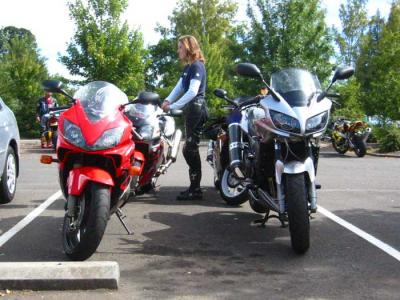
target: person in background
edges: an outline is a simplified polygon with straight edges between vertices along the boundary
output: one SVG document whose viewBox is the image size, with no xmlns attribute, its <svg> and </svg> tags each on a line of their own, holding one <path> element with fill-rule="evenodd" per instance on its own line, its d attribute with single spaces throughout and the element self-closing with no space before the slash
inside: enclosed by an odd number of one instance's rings
<svg viewBox="0 0 400 300">
<path fill-rule="evenodd" d="M 52 97 L 52 93 L 47 91 L 45 91 L 45 93 L 44 97 L 39 98 L 36 108 L 36 121 L 40 123 L 40 127 L 41 141 L 42 147 L 46 146 L 46 140 L 43 134 L 46 131 L 47 121 L 49 117 L 49 108 L 53 108 L 58 106 L 57 101 L 56 99 Z M 51 146 L 52 145 L 47 145 L 47 146 Z"/>
<path fill-rule="evenodd" d="M 201 161 L 199 151 L 200 134 L 208 117 L 208 112 L 205 99 L 206 79 L 205 59 L 198 43 L 195 37 L 189 35 L 185 35 L 178 39 L 178 54 L 179 58 L 185 65 L 182 74 L 173 90 L 161 105 L 162 109 L 167 112 L 171 109 L 184 109 L 186 139 L 183 149 L 184 157 L 189 167 L 189 172 L 190 184 L 189 188 L 182 192 L 177 196 L 177 200 L 202 200 L 202 194 L 200 186 L 202 173 L 201 170 Z"/>
</svg>

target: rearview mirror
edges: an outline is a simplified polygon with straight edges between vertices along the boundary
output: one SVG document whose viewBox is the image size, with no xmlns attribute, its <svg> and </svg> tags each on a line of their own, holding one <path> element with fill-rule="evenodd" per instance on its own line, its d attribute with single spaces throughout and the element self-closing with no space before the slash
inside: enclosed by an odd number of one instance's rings
<svg viewBox="0 0 400 300">
<path fill-rule="evenodd" d="M 61 91 L 62 82 L 57 80 L 44 80 L 43 82 L 42 80 L 42 85 L 45 90 L 49 92 L 56 93 L 60 93 Z"/>
<path fill-rule="evenodd" d="M 220 98 L 224 99 L 227 95 L 227 91 L 226 91 L 222 89 L 215 89 L 214 91 L 214 95 Z"/>
<path fill-rule="evenodd" d="M 238 74 L 242 76 L 253 77 L 262 77 L 261 73 L 257 66 L 253 64 L 249 63 L 239 63 L 236 68 L 237 75 Z"/>
<path fill-rule="evenodd" d="M 345 67 L 340 67 L 336 69 L 334 76 L 332 80 L 332 82 L 335 82 L 337 80 L 344 80 L 350 78 L 354 73 L 354 68 L 353 68 L 349 66 L 343 66 Z"/>
</svg>

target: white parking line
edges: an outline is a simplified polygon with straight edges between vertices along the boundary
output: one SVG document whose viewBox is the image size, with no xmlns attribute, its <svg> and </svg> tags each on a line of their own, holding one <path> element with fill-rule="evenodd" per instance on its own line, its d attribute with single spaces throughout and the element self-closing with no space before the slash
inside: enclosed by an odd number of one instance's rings
<svg viewBox="0 0 400 300">
<path fill-rule="evenodd" d="M 60 198 L 62 194 L 60 189 L 59 190 L 48 198 L 46 201 L 41 204 L 24 218 L 13 227 L 2 235 L 0 237 L 0 247 L 1 247 L 9 240 L 26 226 L 38 216 L 48 207 L 53 203 Z"/>
<path fill-rule="evenodd" d="M 318 206 L 318 211 L 330 219 L 349 230 L 366 240 L 380 249 L 399 261 L 400 261 L 400 252 L 395 249 L 389 245 L 383 242 L 371 235 L 362 230 L 346 221 L 337 216 L 331 212 L 320 206 Z"/>
</svg>

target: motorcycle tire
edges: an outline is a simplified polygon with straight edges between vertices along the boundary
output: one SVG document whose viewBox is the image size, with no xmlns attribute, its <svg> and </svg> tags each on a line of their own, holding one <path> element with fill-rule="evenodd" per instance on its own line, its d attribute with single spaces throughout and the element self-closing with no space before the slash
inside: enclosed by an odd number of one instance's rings
<svg viewBox="0 0 400 300">
<path fill-rule="evenodd" d="M 304 174 L 286 174 L 285 179 L 285 186 L 287 209 L 289 224 L 289 230 L 290 232 L 292 249 L 298 254 L 304 254 L 309 249 L 310 243 L 310 224 L 308 210 L 308 206 L 306 186 L 305 178 Z"/>
<path fill-rule="evenodd" d="M 95 252 L 99 245 L 104 234 L 109 217 L 110 209 L 110 189 L 104 185 L 91 182 L 87 187 L 83 197 L 80 200 L 80 215 L 77 219 L 81 219 L 79 228 L 75 229 L 70 229 L 70 219 L 65 213 L 63 228 L 63 246 L 65 254 L 72 260 L 77 261 L 82 261 L 87 259 Z"/>
<path fill-rule="evenodd" d="M 354 150 L 355 154 L 359 157 L 364 157 L 366 154 L 367 149 L 366 144 L 363 140 L 363 139 L 359 137 L 355 137 L 353 142 L 354 146 Z"/>
<path fill-rule="evenodd" d="M 247 189 L 239 184 L 233 186 L 229 182 L 229 180 L 234 180 L 233 175 L 229 169 L 230 168 L 225 168 L 220 181 L 219 186 L 220 195 L 227 204 L 231 206 L 238 206 L 246 202 L 249 198 Z"/>
<path fill-rule="evenodd" d="M 5 204 L 11 202 L 14 198 L 16 192 L 17 174 L 17 169 L 16 156 L 13 148 L 9 146 L 7 150 L 5 163 L 3 173 L 0 179 L 0 204 Z"/>
<path fill-rule="evenodd" d="M 332 138 L 332 145 L 336 152 L 338 152 L 340 154 L 345 154 L 348 150 L 349 149 L 348 145 L 345 145 L 341 146 L 337 145 L 337 144 L 334 138 Z"/>
<path fill-rule="evenodd" d="M 58 137 L 58 135 L 57 131 L 54 131 L 52 135 L 52 147 L 55 151 L 56 149 Z"/>
</svg>

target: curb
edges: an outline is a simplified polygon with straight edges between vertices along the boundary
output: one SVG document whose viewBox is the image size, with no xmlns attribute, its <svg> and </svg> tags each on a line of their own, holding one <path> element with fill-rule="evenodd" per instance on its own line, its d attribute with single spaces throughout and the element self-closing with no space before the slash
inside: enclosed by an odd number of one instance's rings
<svg viewBox="0 0 400 300">
<path fill-rule="evenodd" d="M 118 262 L 108 261 L 100 262 L 90 261 L 88 262 L 22 262 L 0 263 L 0 289 L 28 290 L 78 290 L 101 289 L 118 289 L 118 285 L 120 274 Z"/>
</svg>

